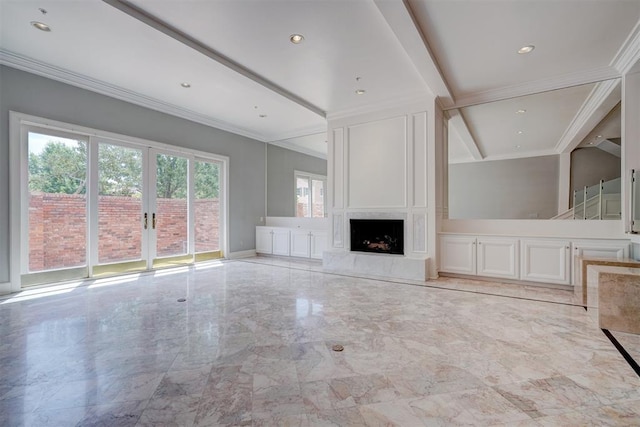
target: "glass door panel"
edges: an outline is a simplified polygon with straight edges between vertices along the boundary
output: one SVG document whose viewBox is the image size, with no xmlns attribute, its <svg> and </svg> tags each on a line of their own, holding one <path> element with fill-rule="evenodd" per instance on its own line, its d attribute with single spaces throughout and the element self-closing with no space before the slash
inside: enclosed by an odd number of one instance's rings
<svg viewBox="0 0 640 427">
<path fill-rule="evenodd" d="M 156 153 L 155 178 L 156 187 L 155 208 L 151 214 L 151 226 L 156 234 L 155 256 L 159 258 L 180 256 L 189 254 L 189 239 L 188 227 L 189 221 L 188 198 L 188 159 L 183 157 L 160 153 Z"/>
<path fill-rule="evenodd" d="M 143 154 L 141 150 L 107 143 L 99 143 L 98 148 L 98 263 L 110 265 L 94 269 L 94 275 L 137 270 L 146 268 L 146 261 L 142 261 L 144 257 L 143 250 L 143 231 L 142 226 L 143 206 Z"/>
<path fill-rule="evenodd" d="M 28 132 L 28 273 L 75 267 L 86 266 L 87 210 L 86 188 L 87 178 L 87 142 L 43 133 Z"/>
<path fill-rule="evenodd" d="M 216 162 L 196 160 L 194 163 L 195 167 L 194 174 L 194 193 L 195 197 L 194 206 L 195 227 L 194 231 L 195 249 L 197 260 L 217 258 L 221 257 L 220 246 L 220 208 L 219 193 L 220 165 Z"/>
</svg>

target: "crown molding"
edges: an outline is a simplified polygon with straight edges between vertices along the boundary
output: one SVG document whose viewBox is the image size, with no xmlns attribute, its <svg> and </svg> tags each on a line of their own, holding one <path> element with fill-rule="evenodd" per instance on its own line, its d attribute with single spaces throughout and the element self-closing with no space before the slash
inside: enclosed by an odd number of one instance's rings
<svg viewBox="0 0 640 427">
<path fill-rule="evenodd" d="M 414 95 L 405 97 L 401 97 L 381 102 L 369 104 L 365 106 L 346 109 L 337 111 L 327 114 L 327 121 L 333 121 L 355 116 L 406 107 L 410 105 L 422 105 L 431 103 L 433 105 L 435 101 L 434 97 L 428 95 L 425 90 L 425 94 L 417 96 Z"/>
<path fill-rule="evenodd" d="M 504 154 L 489 156 L 486 157 L 481 160 L 470 159 L 458 160 L 450 160 L 449 164 L 481 163 L 483 163 L 494 161 L 510 160 L 528 158 L 555 155 L 557 156 L 559 154 L 553 149 L 543 149 L 545 150 L 529 151 L 520 151 L 513 153 Z"/>
<path fill-rule="evenodd" d="M 611 110 L 620 100 L 616 95 L 614 98 L 614 91 L 620 83 L 619 81 L 609 80 L 598 83 L 588 96 L 556 145 L 555 149 L 557 153 L 564 153 L 571 152 Z"/>
<path fill-rule="evenodd" d="M 0 64 L 54 80 L 104 95 L 157 111 L 236 134 L 263 142 L 268 141 L 265 136 L 230 124 L 190 110 L 124 89 L 99 80 L 94 79 L 54 66 L 1 49 L 0 50 Z"/>
<path fill-rule="evenodd" d="M 640 59 L 640 20 L 639 20 L 621 47 L 612 60 L 611 65 L 613 67 L 622 75 L 627 74 L 631 69 Z"/>
<path fill-rule="evenodd" d="M 614 66 L 606 66 L 576 73 L 514 85 L 504 87 L 497 89 L 479 92 L 457 98 L 454 106 L 446 109 L 460 108 L 473 105 L 497 101 L 554 90 L 575 86 L 599 82 L 614 79 L 621 77 L 620 73 Z"/>
<path fill-rule="evenodd" d="M 272 142 L 268 142 L 268 144 L 276 146 L 293 151 L 295 151 L 303 154 L 322 159 L 327 160 L 327 153 L 323 153 L 313 150 L 298 146 L 286 141 L 274 141 Z"/>
</svg>

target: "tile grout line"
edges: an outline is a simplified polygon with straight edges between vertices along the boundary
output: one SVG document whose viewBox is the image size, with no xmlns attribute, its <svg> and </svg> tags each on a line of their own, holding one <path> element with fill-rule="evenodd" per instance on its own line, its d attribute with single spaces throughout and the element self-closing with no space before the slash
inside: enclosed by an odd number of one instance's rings
<svg viewBox="0 0 640 427">
<path fill-rule="evenodd" d="M 602 331 L 620 353 L 626 361 L 631 367 L 640 378 L 640 366 L 613 335 L 611 333 L 608 329 L 601 329 Z"/>
</svg>

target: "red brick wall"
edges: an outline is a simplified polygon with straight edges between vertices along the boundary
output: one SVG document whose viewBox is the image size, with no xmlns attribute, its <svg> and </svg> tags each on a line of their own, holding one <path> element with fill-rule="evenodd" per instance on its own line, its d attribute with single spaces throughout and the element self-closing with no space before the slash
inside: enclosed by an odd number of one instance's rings
<svg viewBox="0 0 640 427">
<path fill-rule="evenodd" d="M 324 217 L 324 206 L 325 205 L 316 203 L 317 204 L 313 204 L 313 217 Z M 297 203 L 297 209 L 296 216 L 299 217 L 306 217 L 307 215 L 307 210 L 306 206 L 308 206 L 304 203 Z"/>
<path fill-rule="evenodd" d="M 29 269 L 33 271 L 84 265 L 86 250 L 86 204 L 84 195 L 47 194 L 37 193 L 30 196 L 29 223 Z M 142 224 L 141 200 L 132 198 L 112 196 L 99 196 L 99 245 L 98 250 L 100 263 L 137 259 L 141 258 Z M 158 256 L 170 255 L 184 252 L 186 245 L 186 227 L 187 217 L 185 200 L 175 199 L 158 199 L 158 215 L 157 219 L 158 241 Z M 218 221 L 219 215 L 219 203 L 217 199 L 203 199 L 195 201 L 195 231 L 197 252 L 219 249 Z M 151 216 L 149 216 L 149 227 L 151 227 Z"/>
</svg>

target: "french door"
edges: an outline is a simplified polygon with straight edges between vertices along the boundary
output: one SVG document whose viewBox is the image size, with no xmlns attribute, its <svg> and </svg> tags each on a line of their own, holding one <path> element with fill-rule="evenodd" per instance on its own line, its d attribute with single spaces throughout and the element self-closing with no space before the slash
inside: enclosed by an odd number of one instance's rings
<svg viewBox="0 0 640 427">
<path fill-rule="evenodd" d="M 26 154 L 21 174 L 21 186 L 26 197 L 22 197 L 21 264 L 21 286 L 79 278 L 94 277 L 187 264 L 200 260 L 222 257 L 221 245 L 220 185 L 222 163 L 214 159 L 94 137 L 29 126 L 24 128 L 23 139 Z"/>
</svg>

